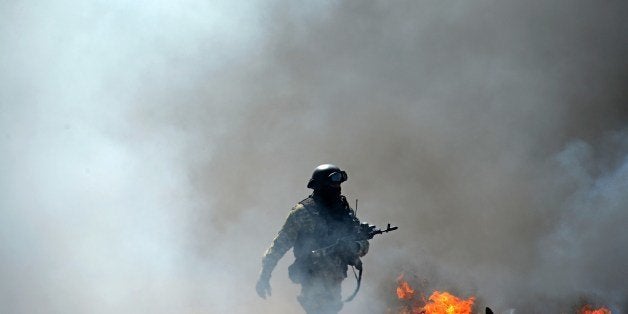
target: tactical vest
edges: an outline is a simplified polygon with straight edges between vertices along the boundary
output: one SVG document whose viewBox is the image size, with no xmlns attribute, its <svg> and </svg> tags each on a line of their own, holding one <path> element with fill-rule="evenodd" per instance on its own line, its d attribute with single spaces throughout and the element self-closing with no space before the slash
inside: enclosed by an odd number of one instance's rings
<svg viewBox="0 0 628 314">
<path fill-rule="evenodd" d="M 343 259 L 333 254 L 321 257 L 313 257 L 311 252 L 334 244 L 338 239 L 346 236 L 354 232 L 359 225 L 359 221 L 355 217 L 343 195 L 339 201 L 329 207 L 311 196 L 299 203 L 305 208 L 302 209 L 308 212 L 307 216 L 308 222 L 305 228 L 299 231 L 293 249 L 296 260 L 289 268 L 289 275 L 292 281 L 300 284 L 312 276 L 322 276 L 340 280 L 346 277 L 347 266 Z"/>
</svg>

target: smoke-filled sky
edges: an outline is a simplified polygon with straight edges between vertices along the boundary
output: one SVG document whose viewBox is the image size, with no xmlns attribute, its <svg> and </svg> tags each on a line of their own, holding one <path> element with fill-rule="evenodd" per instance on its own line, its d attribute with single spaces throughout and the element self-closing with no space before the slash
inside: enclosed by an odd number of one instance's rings
<svg viewBox="0 0 628 314">
<path fill-rule="evenodd" d="M 498 312 L 514 308 L 520 313 L 567 313 L 583 302 L 609 306 L 615 314 L 628 311 L 628 113 L 628 4 L 624 1 L 325 1 L 303 4 L 286 1 L 154 1 L 33 1 L 0 2 L 0 313 L 299 313 L 298 288 L 287 279 L 287 267 L 293 259 L 289 252 L 272 275 L 273 297 L 263 301 L 253 292 L 262 255 L 293 205 L 311 192 L 304 187 L 315 165 L 332 162 L 349 172 L 342 191 L 351 200 L 360 198 L 359 217 L 375 224 L 395 223 L 401 229 L 371 241 L 371 251 L 366 257 L 362 292 L 342 313 L 382 313 L 394 306 L 392 289 L 399 274 L 425 282 L 425 290 L 447 289 L 462 297 L 478 296 L 478 305 L 488 305 Z M 349 295 L 356 283 L 346 280 L 344 294 Z"/>
</svg>

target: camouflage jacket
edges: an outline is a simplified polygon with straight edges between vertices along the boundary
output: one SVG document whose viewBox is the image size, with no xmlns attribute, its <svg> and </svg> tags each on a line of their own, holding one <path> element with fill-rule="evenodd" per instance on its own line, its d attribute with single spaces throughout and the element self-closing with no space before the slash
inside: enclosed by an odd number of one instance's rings
<svg viewBox="0 0 628 314">
<path fill-rule="evenodd" d="M 360 222 L 355 215 L 355 212 L 351 209 L 344 196 L 335 204 L 331 206 L 326 206 L 315 196 L 310 196 L 293 207 L 280 231 L 264 255 L 262 263 L 262 276 L 270 277 L 272 271 L 281 257 L 292 247 L 296 261 L 294 265 L 301 260 L 307 259 L 309 254 L 313 251 L 333 244 L 340 238 L 345 237 L 353 233 L 359 232 Z M 333 254 L 325 257 L 325 272 L 333 274 L 342 278 L 346 277 L 347 264 L 339 255 Z M 367 240 L 355 241 L 358 246 L 357 252 L 352 252 L 359 257 L 363 256 L 368 252 L 369 244 Z"/>
</svg>

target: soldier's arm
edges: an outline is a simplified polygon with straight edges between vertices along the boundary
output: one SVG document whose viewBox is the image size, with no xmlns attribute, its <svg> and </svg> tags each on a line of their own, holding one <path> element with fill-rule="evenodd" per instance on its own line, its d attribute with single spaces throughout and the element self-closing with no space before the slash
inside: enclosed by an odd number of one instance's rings
<svg viewBox="0 0 628 314">
<path fill-rule="evenodd" d="M 269 248 L 265 253 L 262 260 L 262 270 L 260 276 L 262 277 L 269 278 L 273 270 L 278 262 L 289 249 L 293 247 L 297 237 L 299 228 L 299 218 L 302 214 L 302 205 L 299 204 L 292 209 L 283 226 Z"/>
<path fill-rule="evenodd" d="M 354 242 L 359 246 L 356 251 L 356 255 L 360 256 L 358 257 L 362 257 L 364 256 L 368 253 L 369 249 L 369 243 L 367 239 L 362 239 L 364 240 L 358 240 Z M 355 214 L 354 210 L 350 208 L 351 215 L 353 216 L 353 221 L 354 227 L 358 229 L 358 231 L 360 227 L 360 223 L 359 219 L 355 216 Z"/>
<path fill-rule="evenodd" d="M 357 255 L 360 257 L 362 257 L 368 253 L 369 248 L 369 244 L 368 240 L 361 240 L 355 242 L 359 245 L 359 249 L 357 251 Z"/>
</svg>

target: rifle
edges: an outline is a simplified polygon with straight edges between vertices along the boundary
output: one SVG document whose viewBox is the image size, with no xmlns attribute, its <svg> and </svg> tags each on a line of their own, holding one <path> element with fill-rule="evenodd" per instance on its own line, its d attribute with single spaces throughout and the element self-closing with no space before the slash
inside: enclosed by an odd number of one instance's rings
<svg viewBox="0 0 628 314">
<path fill-rule="evenodd" d="M 362 222 L 357 233 L 338 238 L 334 243 L 328 246 L 321 248 L 312 251 L 312 255 L 319 257 L 322 256 L 326 256 L 334 252 L 335 248 L 339 245 L 344 241 L 355 241 L 370 240 L 376 235 L 390 232 L 398 229 L 398 226 L 393 226 L 388 222 L 386 229 L 382 230 L 378 228 L 374 225 L 372 225 L 367 222 Z"/>
<path fill-rule="evenodd" d="M 333 244 L 316 250 L 313 250 L 311 256 L 315 258 L 326 256 L 335 252 L 336 248 L 344 241 L 355 241 L 370 240 L 376 235 L 390 232 L 398 229 L 398 226 L 392 226 L 388 222 L 386 229 L 382 230 L 373 225 L 372 225 L 367 222 L 362 222 L 359 227 L 358 232 L 350 235 L 339 238 Z M 347 265 L 352 266 L 352 269 L 357 282 L 356 288 L 351 296 L 344 300 L 345 303 L 351 301 L 357 294 L 360 288 L 363 270 L 362 260 L 357 256 L 353 256 L 346 261 Z M 359 270 L 357 275 L 355 269 Z"/>
<path fill-rule="evenodd" d="M 365 222 L 360 225 L 367 225 L 368 231 L 368 239 L 371 239 L 376 235 L 390 232 L 398 229 L 398 227 L 396 226 L 392 226 L 389 222 L 385 230 L 381 230 L 377 228 L 377 227 L 373 225 L 369 225 L 369 224 Z"/>
</svg>

